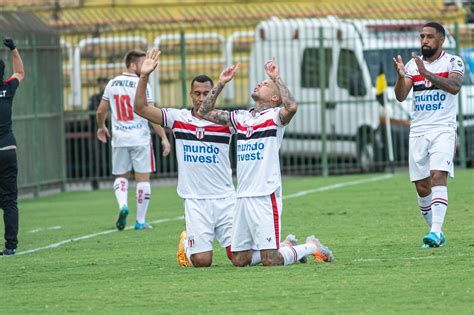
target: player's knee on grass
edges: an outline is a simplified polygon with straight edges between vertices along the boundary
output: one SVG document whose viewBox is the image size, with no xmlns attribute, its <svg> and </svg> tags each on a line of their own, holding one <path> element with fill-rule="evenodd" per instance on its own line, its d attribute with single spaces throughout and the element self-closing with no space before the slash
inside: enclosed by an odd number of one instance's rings
<svg viewBox="0 0 474 315">
<path fill-rule="evenodd" d="M 261 250 L 261 253 L 262 265 L 267 266 L 285 265 L 284 264 L 284 260 L 283 258 L 277 249 L 271 249 L 267 250 Z"/>
<path fill-rule="evenodd" d="M 212 263 L 212 251 L 208 251 L 210 252 L 199 253 L 191 255 L 191 260 L 194 267 L 210 267 Z"/>
<path fill-rule="evenodd" d="M 249 266 L 251 262 L 252 258 L 252 251 L 248 250 L 250 251 L 236 252 L 232 252 L 232 259 L 231 257 L 232 262 L 235 267 L 242 267 Z"/>
</svg>

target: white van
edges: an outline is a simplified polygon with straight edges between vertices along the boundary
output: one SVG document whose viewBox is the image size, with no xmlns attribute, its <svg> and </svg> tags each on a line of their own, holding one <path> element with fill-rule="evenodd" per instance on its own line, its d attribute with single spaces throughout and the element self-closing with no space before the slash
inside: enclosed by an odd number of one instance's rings
<svg viewBox="0 0 474 315">
<path fill-rule="evenodd" d="M 396 74 L 393 67 L 392 58 L 400 53 L 405 63 L 410 59 L 412 51 L 420 53 L 419 33 L 424 21 L 379 20 L 343 20 L 333 16 L 321 19 L 284 19 L 272 18 L 258 24 L 255 35 L 255 42 L 251 52 L 249 71 L 249 86 L 250 90 L 260 81 L 267 78 L 263 66 L 266 60 L 275 55 L 283 79 L 299 104 L 298 112 L 285 132 L 287 140 L 282 143 L 281 155 L 298 153 L 318 158 L 323 151 L 322 138 L 326 137 L 326 151 L 329 157 L 357 159 L 361 169 L 366 171 L 375 166 L 377 161 L 386 160 L 385 114 L 390 114 L 395 160 L 406 163 L 407 151 L 409 109 L 411 105 L 411 96 L 403 103 L 396 102 L 393 90 Z M 474 127 L 474 87 L 470 81 L 470 77 L 466 76 L 466 85 L 462 90 L 462 103 L 465 117 L 471 117 L 472 121 L 466 121 L 466 125 Z M 385 73 L 388 85 L 385 98 L 386 106 L 382 106 L 376 99 L 375 80 L 381 70 Z M 454 37 L 447 35 L 444 47 L 448 52 L 453 52 L 455 45 Z M 321 104 L 325 104 L 324 118 Z"/>
</svg>

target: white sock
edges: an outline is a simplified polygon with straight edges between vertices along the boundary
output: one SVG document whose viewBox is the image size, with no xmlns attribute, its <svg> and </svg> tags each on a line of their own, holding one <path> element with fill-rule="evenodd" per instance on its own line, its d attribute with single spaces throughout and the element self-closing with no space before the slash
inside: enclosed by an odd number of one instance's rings
<svg viewBox="0 0 474 315">
<path fill-rule="evenodd" d="M 252 251 L 252 256 L 250 265 L 252 266 L 257 265 L 261 263 L 261 257 L 260 252 L 259 250 L 256 250 Z"/>
<path fill-rule="evenodd" d="M 128 195 L 128 180 L 124 178 L 119 177 L 115 179 L 113 187 L 118 204 L 120 209 L 121 209 L 125 206 L 126 207 L 128 207 L 127 197 Z"/>
<path fill-rule="evenodd" d="M 422 216 L 425 220 L 429 227 L 431 228 L 432 224 L 432 215 L 431 206 L 432 198 L 432 194 L 431 192 L 428 196 L 422 197 L 421 198 L 418 194 L 418 205 L 419 203 L 420 212 Z"/>
<path fill-rule="evenodd" d="M 185 254 L 189 262 L 190 266 L 193 266 L 191 258 L 191 255 L 189 251 L 188 240 L 186 237 L 183 241 L 183 246 L 185 250 Z"/>
<path fill-rule="evenodd" d="M 432 201 L 431 205 L 432 217 L 432 223 L 431 232 L 435 232 L 439 237 L 441 232 L 447 210 L 448 204 L 448 195 L 446 186 L 436 186 L 432 188 Z"/>
<path fill-rule="evenodd" d="M 279 253 L 283 256 L 284 260 L 284 265 L 289 265 L 294 263 L 307 255 L 308 250 L 306 245 L 297 245 L 295 246 L 288 246 L 282 247 L 279 249 Z"/>
<path fill-rule="evenodd" d="M 151 190 L 150 183 L 148 182 L 138 182 L 136 188 L 136 192 L 137 212 L 136 219 L 138 223 L 142 224 L 145 223 L 146 219 L 145 219 L 150 199 L 151 195 Z"/>
</svg>

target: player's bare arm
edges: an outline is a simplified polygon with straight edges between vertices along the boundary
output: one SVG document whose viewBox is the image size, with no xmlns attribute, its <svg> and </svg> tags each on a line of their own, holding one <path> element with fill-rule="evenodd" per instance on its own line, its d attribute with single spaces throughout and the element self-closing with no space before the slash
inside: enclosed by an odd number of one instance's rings
<svg viewBox="0 0 474 315">
<path fill-rule="evenodd" d="M 16 78 L 20 83 L 23 80 L 24 76 L 24 68 L 23 63 L 18 50 L 12 38 L 6 37 L 3 41 L 4 45 L 10 49 L 12 58 L 12 63 L 13 73 L 12 77 Z"/>
<path fill-rule="evenodd" d="M 423 62 L 420 57 L 419 57 L 413 52 L 412 55 L 418 68 L 420 75 L 424 76 L 428 80 L 439 88 L 451 94 L 456 95 L 460 91 L 462 84 L 462 78 L 460 75 L 453 73 L 449 74 L 447 78 L 441 77 L 431 72 L 426 69 Z"/>
<path fill-rule="evenodd" d="M 412 80 L 406 76 L 406 72 L 402 58 L 399 54 L 397 57 L 393 59 L 394 66 L 397 73 L 397 80 L 395 85 L 395 89 L 394 89 L 397 100 L 400 102 L 404 101 L 408 95 L 412 87 Z"/>
<path fill-rule="evenodd" d="M 146 92 L 149 76 L 155 69 L 159 63 L 159 56 L 161 52 L 155 48 L 147 52 L 147 56 L 142 65 L 141 70 L 140 77 L 138 81 L 135 98 L 134 107 L 134 112 L 144 118 L 156 124 L 163 125 L 163 120 L 162 113 L 160 109 L 152 105 L 147 103 Z"/>
<path fill-rule="evenodd" d="M 156 133 L 160 136 L 161 140 L 162 150 L 162 156 L 167 156 L 170 152 L 171 146 L 170 148 L 170 143 L 167 136 L 165 131 L 164 128 L 157 124 L 153 124 L 154 123 L 151 124 Z"/>
<path fill-rule="evenodd" d="M 297 111 L 297 105 L 296 101 L 287 87 L 280 76 L 279 69 L 274 57 L 265 63 L 264 67 L 266 72 L 270 78 L 274 81 L 278 88 L 280 92 L 281 99 L 284 106 L 280 112 L 280 118 L 281 122 L 285 125 L 289 123 Z"/>
<path fill-rule="evenodd" d="M 223 70 L 223 71 L 220 75 L 218 83 L 214 86 L 204 100 L 199 109 L 199 114 L 205 119 L 218 124 L 223 125 L 231 125 L 230 118 L 230 112 L 223 110 L 218 110 L 214 109 L 215 103 L 217 98 L 223 89 L 226 83 L 233 79 L 236 72 L 239 68 L 241 64 L 237 64 Z"/>
<path fill-rule="evenodd" d="M 110 134 L 106 126 L 105 127 L 105 123 L 107 112 L 109 108 L 109 102 L 104 100 L 101 100 L 96 113 L 96 118 L 98 127 L 97 132 L 97 139 L 103 143 L 107 143 L 107 139 L 110 138 Z"/>
</svg>

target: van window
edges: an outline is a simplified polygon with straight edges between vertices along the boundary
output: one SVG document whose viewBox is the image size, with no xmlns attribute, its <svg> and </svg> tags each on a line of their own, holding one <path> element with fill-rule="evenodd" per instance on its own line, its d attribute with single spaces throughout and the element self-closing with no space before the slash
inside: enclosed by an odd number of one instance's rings
<svg viewBox="0 0 474 315">
<path fill-rule="evenodd" d="M 339 87 L 345 89 L 349 90 L 349 94 L 353 96 L 362 96 L 366 95 L 366 88 L 364 83 L 361 69 L 358 61 L 353 50 L 341 49 L 338 62 L 337 81 Z"/>
<path fill-rule="evenodd" d="M 303 61 L 301 67 L 301 88 L 320 88 L 320 83 L 319 76 L 321 64 L 319 56 L 319 48 L 306 48 L 303 53 Z M 325 76 L 326 88 L 329 84 L 329 74 L 332 62 L 332 51 L 329 47 L 324 49 L 325 72 Z"/>
</svg>

